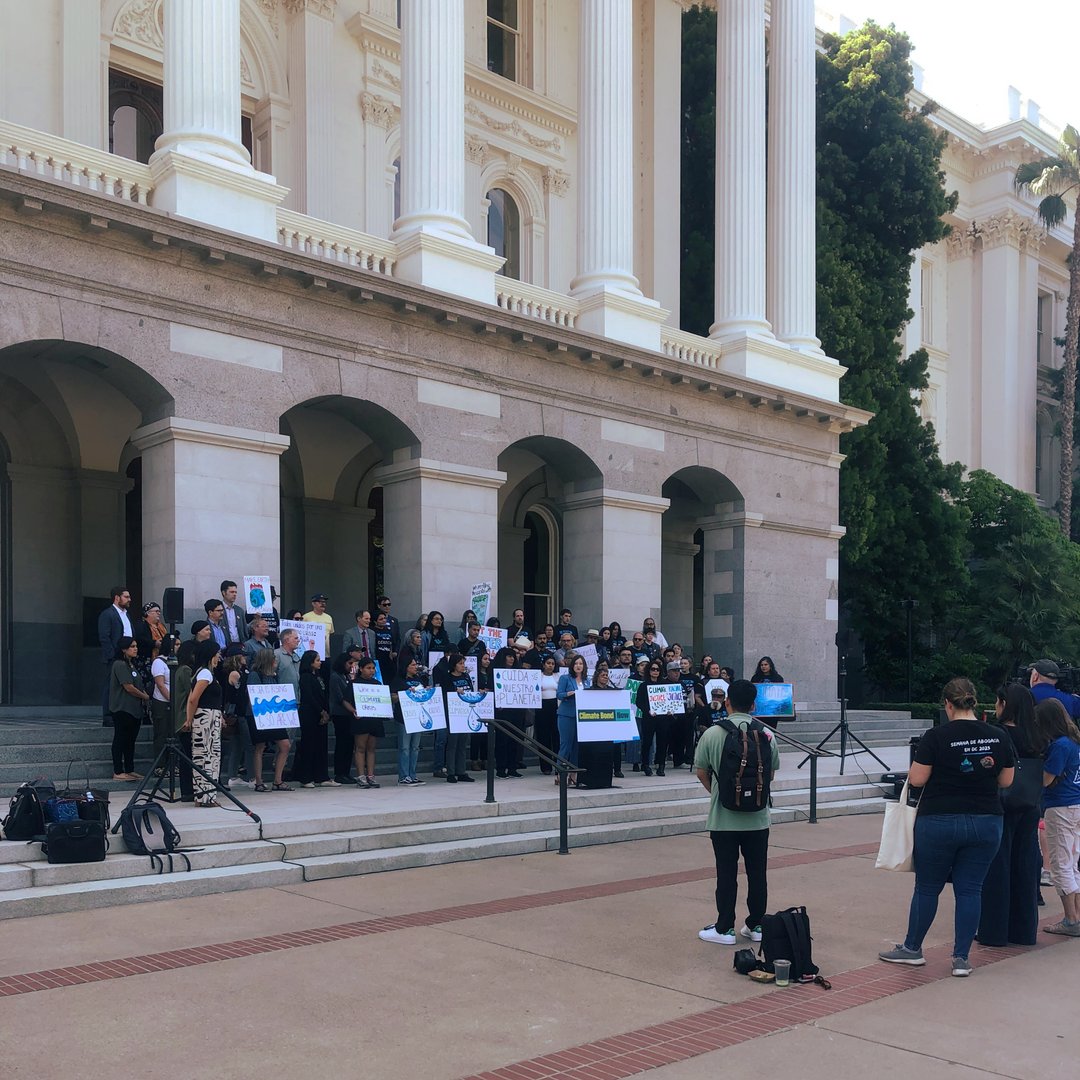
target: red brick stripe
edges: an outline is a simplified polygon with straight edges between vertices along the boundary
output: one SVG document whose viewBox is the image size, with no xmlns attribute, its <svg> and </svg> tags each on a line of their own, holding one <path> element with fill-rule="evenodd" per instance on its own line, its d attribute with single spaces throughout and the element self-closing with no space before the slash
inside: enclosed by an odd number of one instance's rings
<svg viewBox="0 0 1080 1080">
<path fill-rule="evenodd" d="M 403 929 L 433 926 L 452 922 L 533 909 L 711 879 L 716 871 L 708 867 L 602 883 L 408 914 L 385 916 L 342 924 L 274 935 L 15 975 L 0 977 L 0 997 L 21 995 L 51 989 L 218 962 Z M 877 851 L 877 843 L 784 855 L 770 859 L 770 866 L 777 869 L 868 854 Z"/>
<path fill-rule="evenodd" d="M 692 1058 L 819 1019 L 950 977 L 951 947 L 943 946 L 926 950 L 927 966 L 918 968 L 886 965 L 880 962 L 833 976 L 831 992 L 812 985 L 778 989 L 735 1004 L 719 1006 L 691 1015 L 469 1076 L 462 1080 L 612 1080 L 637 1075 L 670 1063 Z M 1067 938 L 1041 939 L 1035 946 L 994 949 L 975 948 L 973 959 L 978 969 L 1031 951 L 1062 944 Z"/>
</svg>

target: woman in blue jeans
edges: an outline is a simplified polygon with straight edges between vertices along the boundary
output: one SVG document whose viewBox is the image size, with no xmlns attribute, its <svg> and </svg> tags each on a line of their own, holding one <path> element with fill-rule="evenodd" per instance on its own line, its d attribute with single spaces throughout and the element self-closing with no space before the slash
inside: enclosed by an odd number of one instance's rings
<svg viewBox="0 0 1080 1080">
<path fill-rule="evenodd" d="M 921 739 L 907 778 L 912 787 L 922 787 L 914 833 L 915 884 L 905 942 L 878 954 L 881 960 L 895 964 L 924 965 L 922 943 L 936 915 L 938 898 L 951 874 L 955 901 L 955 919 L 952 976 L 970 976 L 969 950 L 980 920 L 982 883 L 1001 843 L 1002 809 L 998 790 L 1013 783 L 1015 760 L 1012 744 L 1003 728 L 977 720 L 974 711 L 977 700 L 974 686 L 967 678 L 954 678 L 943 688 L 944 706 L 949 722 L 928 730 Z"/>
</svg>

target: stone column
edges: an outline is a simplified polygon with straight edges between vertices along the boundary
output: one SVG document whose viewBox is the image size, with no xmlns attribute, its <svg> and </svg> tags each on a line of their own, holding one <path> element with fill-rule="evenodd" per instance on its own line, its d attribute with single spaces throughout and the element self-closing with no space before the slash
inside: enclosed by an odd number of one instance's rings
<svg viewBox="0 0 1080 1080">
<path fill-rule="evenodd" d="M 386 591 L 393 597 L 403 623 L 415 613 L 436 609 L 442 611 L 450 624 L 469 604 L 472 585 L 485 581 L 497 582 L 498 490 L 507 480 L 504 472 L 425 459 L 414 459 L 381 467 L 375 478 L 383 486 L 384 572 Z M 491 611 L 498 611 L 497 595 L 492 597 Z"/>
<path fill-rule="evenodd" d="M 761 180 L 766 174 L 766 82 L 764 0 L 726 0 L 717 7 L 716 171 L 715 320 L 709 335 L 717 340 L 749 334 L 768 335 L 772 332 L 766 319 L 766 189 Z"/>
<path fill-rule="evenodd" d="M 102 61 L 101 20 L 101 4 L 83 3 L 78 0 L 64 0 L 62 10 L 61 62 L 63 123 L 62 134 L 65 138 L 102 150 L 107 149 L 107 66 Z"/>
<path fill-rule="evenodd" d="M 968 224 L 953 226 L 953 232 L 946 238 L 948 306 L 947 312 L 946 345 L 949 358 L 947 367 L 946 394 L 948 400 L 963 402 L 965 407 L 953 411 L 948 417 L 946 431 L 937 433 L 942 442 L 941 452 L 943 461 L 962 460 L 972 469 L 981 467 L 978 459 L 977 432 L 981 409 L 976 371 L 978 362 L 973 333 L 976 322 L 974 259 L 975 239 Z"/>
<path fill-rule="evenodd" d="M 578 270 L 570 291 L 582 301 L 578 328 L 647 347 L 659 348 L 659 324 L 666 315 L 654 301 L 645 301 L 634 275 L 633 8 L 632 0 L 581 0 L 579 7 L 579 102 L 578 147 L 580 181 L 578 185 Z"/>
<path fill-rule="evenodd" d="M 393 237 L 398 243 L 397 275 L 433 288 L 489 303 L 495 300 L 494 276 L 503 261 L 488 247 L 477 244 L 470 233 L 464 210 L 465 184 L 464 74 L 465 24 L 464 0 L 441 0 L 436 5 L 424 0 L 401 0 L 401 214 L 394 227 Z"/>
<path fill-rule="evenodd" d="M 287 436 L 172 417 L 139 428 L 130 439 L 142 456 L 143 556 L 143 587 L 147 596 L 160 597 L 165 586 L 183 586 L 187 621 L 202 616 L 202 602 L 218 595 L 219 582 L 226 577 L 239 581 L 243 575 L 267 574 L 275 584 L 280 582 L 280 509 L 279 456 L 290 444 Z M 220 497 L 221 477 L 236 477 L 225 503 Z"/>
<path fill-rule="evenodd" d="M 578 629 L 615 619 L 625 628 L 639 625 L 644 616 L 661 617 L 661 526 L 663 513 L 670 504 L 667 498 L 603 489 L 572 494 L 562 499 L 562 595 L 556 605 L 572 607 Z M 624 557 L 632 550 L 633 558 Z"/>
<path fill-rule="evenodd" d="M 820 352 L 820 342 L 816 336 L 816 239 L 815 222 L 816 158 L 815 76 L 816 50 L 813 0 L 772 0 L 769 65 L 767 314 L 775 336 L 795 348 Z M 744 178 L 755 174 L 734 170 Z"/>
<path fill-rule="evenodd" d="M 293 204 L 297 210 L 323 220 L 332 220 L 333 160 L 333 43 L 335 0 L 288 0 L 287 47 L 288 77 L 294 111 L 293 156 Z"/>
<path fill-rule="evenodd" d="M 269 175 L 255 172 L 240 139 L 240 27 L 239 0 L 168 0 L 164 8 L 164 61 L 163 70 L 164 132 L 150 161 L 154 185 L 151 201 L 155 207 L 218 227 L 269 240 L 276 240 L 275 206 L 286 194 Z"/>
</svg>

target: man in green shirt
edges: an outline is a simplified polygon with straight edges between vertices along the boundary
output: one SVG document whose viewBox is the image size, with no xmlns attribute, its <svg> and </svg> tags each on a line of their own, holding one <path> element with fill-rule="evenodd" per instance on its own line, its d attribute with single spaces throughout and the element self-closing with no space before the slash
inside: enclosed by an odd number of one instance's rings
<svg viewBox="0 0 1080 1080">
<path fill-rule="evenodd" d="M 697 777 L 711 796 L 707 825 L 713 846 L 717 877 L 716 892 L 717 921 L 703 928 L 698 935 L 701 940 L 720 944 L 735 945 L 739 936 L 756 942 L 761 940 L 760 923 L 767 910 L 767 866 L 770 814 L 768 806 L 758 811 L 740 811 L 727 809 L 721 804 L 719 786 L 714 781 L 720 772 L 723 749 L 727 733 L 722 725 L 713 725 L 702 735 L 696 751 L 695 766 Z M 727 695 L 730 722 L 745 729 L 754 721 L 750 714 L 756 698 L 756 686 L 747 680 L 736 680 L 730 684 Z M 740 851 L 744 862 L 747 878 L 748 917 L 737 933 L 735 916 L 738 864 Z M 767 738 L 771 747 L 772 776 L 779 767 L 779 751 L 771 732 L 765 729 L 761 738 Z"/>
</svg>

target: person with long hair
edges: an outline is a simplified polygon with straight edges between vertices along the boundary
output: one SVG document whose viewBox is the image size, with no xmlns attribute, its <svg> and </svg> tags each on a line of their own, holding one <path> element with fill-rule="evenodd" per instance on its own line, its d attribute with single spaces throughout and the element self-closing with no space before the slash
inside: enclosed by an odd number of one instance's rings
<svg viewBox="0 0 1080 1080">
<path fill-rule="evenodd" d="M 566 655 L 567 669 L 560 677 L 556 695 L 558 703 L 557 718 L 559 737 L 559 756 L 573 765 L 578 765 L 578 752 L 576 702 L 576 695 L 589 687 L 586 660 L 578 654 L 571 652 Z M 568 784 L 576 786 L 577 773 L 568 775 Z"/>
<path fill-rule="evenodd" d="M 150 668 L 153 687 L 150 704 L 153 727 L 153 751 L 155 761 L 163 748 L 167 738 L 172 734 L 171 695 L 171 670 L 167 661 L 176 655 L 181 643 L 179 637 L 167 633 L 155 646 L 156 654 L 151 662 Z"/>
<path fill-rule="evenodd" d="M 462 615 L 458 628 L 458 640 L 466 638 L 470 624 L 478 624 L 477 617 L 475 611 L 471 609 L 467 609 Z"/>
<path fill-rule="evenodd" d="M 254 748 L 254 769 L 252 777 L 256 791 L 265 792 L 267 788 L 262 781 L 262 762 L 264 745 L 272 743 L 275 747 L 273 790 L 279 792 L 288 792 L 294 789 L 284 781 L 283 774 L 291 744 L 286 728 L 270 729 L 259 729 L 249 708 L 246 713 L 247 728 Z M 278 682 L 278 660 L 274 649 L 262 648 L 256 652 L 247 676 L 247 683 L 251 685 L 272 685 Z M 238 718 L 238 724 L 244 722 Z"/>
<path fill-rule="evenodd" d="M 335 780 L 340 784 L 359 784 L 351 776 L 354 740 L 352 732 L 352 722 L 356 717 L 352 686 L 357 668 L 357 661 L 345 652 L 336 657 L 332 664 L 328 687 L 329 715 L 334 728 L 335 740 L 333 759 Z"/>
<path fill-rule="evenodd" d="M 391 684 L 391 695 L 395 717 L 399 730 L 399 766 L 398 785 L 411 786 L 422 785 L 426 782 L 418 778 L 416 772 L 422 732 L 410 732 L 406 729 L 400 703 L 399 695 L 406 690 L 427 685 L 426 675 L 416 656 L 403 650 L 399 655 L 399 661 L 396 675 Z"/>
<path fill-rule="evenodd" d="M 360 716 L 354 711 L 350 726 L 353 737 L 353 752 L 356 768 L 356 783 L 358 787 L 377 788 L 381 786 L 375 777 L 377 740 L 385 734 L 383 718 L 378 717 Z M 355 680 L 357 684 L 380 685 L 379 680 L 375 677 L 376 661 L 374 657 L 365 657 L 360 662 Z"/>
<path fill-rule="evenodd" d="M 495 751 L 496 776 L 502 779 L 511 778 L 522 778 L 523 774 L 517 769 L 517 744 L 514 738 L 500 728 L 496 728 Z M 527 709 L 497 707 L 495 711 L 496 719 L 512 726 L 524 732 Z M 519 667 L 517 653 L 513 647 L 502 647 L 496 654 L 491 665 L 495 670 Z"/>
<path fill-rule="evenodd" d="M 1062 902 L 1064 915 L 1061 921 L 1043 927 L 1044 932 L 1080 938 L 1080 872 L 1077 867 L 1080 856 L 1080 731 L 1062 703 L 1055 698 L 1047 698 L 1035 707 L 1035 719 L 1044 749 L 1043 778 L 1044 787 L 1043 800 L 1046 841 L 1052 883 Z"/>
<path fill-rule="evenodd" d="M 610 643 L 609 647 L 612 653 L 616 653 L 627 644 L 627 640 L 618 621 L 612 621 L 608 627 L 610 634 Z"/>
<path fill-rule="evenodd" d="M 980 921 L 982 885 L 1002 838 L 1002 811 L 999 789 L 1011 786 L 1015 772 L 1015 754 L 1008 734 L 1000 727 L 980 721 L 974 714 L 977 698 L 973 684 L 966 678 L 953 678 L 943 689 L 944 708 L 949 722 L 932 728 L 922 736 L 908 775 L 909 786 L 922 788 L 914 829 L 914 858 L 915 880 L 905 941 L 877 954 L 888 963 L 923 966 L 922 943 L 936 916 L 939 895 L 951 877 L 955 901 L 952 976 L 970 976 L 969 950 Z"/>
<path fill-rule="evenodd" d="M 768 656 L 764 656 L 759 659 L 754 673 L 750 681 L 755 684 L 766 683 L 781 683 L 785 681 L 783 677 L 777 670 L 772 658 Z"/>
<path fill-rule="evenodd" d="M 447 656 L 452 650 L 452 643 L 448 632 L 445 626 L 444 616 L 440 611 L 432 610 L 427 615 L 426 629 L 422 633 L 423 663 L 430 668 L 430 655 L 432 651 L 440 652 Z"/>
<path fill-rule="evenodd" d="M 448 732 L 445 750 L 445 765 L 446 779 L 448 783 L 467 782 L 474 782 L 474 778 L 469 775 L 467 770 L 468 734 Z M 447 658 L 440 684 L 445 700 L 460 691 L 469 692 L 473 690 L 473 685 L 465 663 L 465 657 L 458 652 L 453 652 Z M 446 712 L 449 716 L 449 705 L 447 701 Z"/>
<path fill-rule="evenodd" d="M 1017 811 L 1005 803 L 1003 807 L 1003 827 L 1001 843 L 983 883 L 981 915 L 976 940 L 984 946 L 1033 945 L 1037 940 L 1040 857 L 1038 837 L 1040 812 L 1038 805 Z M 997 721 L 1009 734 L 1017 759 L 1041 757 L 1043 742 L 1035 722 L 1035 703 L 1029 688 L 1015 683 L 997 689 L 995 709 Z"/>
<path fill-rule="evenodd" d="M 648 778 L 654 774 L 650 762 L 650 747 L 655 739 L 655 749 L 653 754 L 656 764 L 656 774 L 664 777 L 667 756 L 670 719 L 669 714 L 655 714 L 651 711 L 648 687 L 665 683 L 663 663 L 659 660 L 653 660 L 648 663 L 645 673 L 645 679 L 638 688 L 635 703 L 638 709 L 641 738 L 642 772 Z"/>
<path fill-rule="evenodd" d="M 135 745 L 149 698 L 136 667 L 138 644 L 133 637 L 124 635 L 118 639 L 116 657 L 112 666 L 109 683 L 109 709 L 113 722 L 112 755 L 115 781 L 135 781 L 143 778 L 134 771 L 134 759 Z"/>
<path fill-rule="evenodd" d="M 534 723 L 535 737 L 540 744 L 552 752 L 557 751 L 559 745 L 557 692 L 560 678 L 557 669 L 557 664 L 554 655 L 545 655 L 542 660 L 540 669 L 541 709 L 536 712 Z M 553 766 L 541 760 L 540 768 L 543 775 L 551 775 Z"/>
<path fill-rule="evenodd" d="M 221 648 L 212 638 L 199 644 L 194 655 L 194 673 L 187 702 L 185 728 L 191 733 L 193 763 L 214 781 L 218 777 L 221 761 L 221 740 L 223 695 L 221 686 L 213 674 L 221 659 Z M 215 796 L 215 787 L 197 770 L 193 777 L 194 799 L 197 806 L 211 808 L 218 806 Z"/>
<path fill-rule="evenodd" d="M 487 733 L 483 732 L 470 735 L 469 756 L 469 770 L 474 771 L 482 771 L 487 769 Z M 479 655 L 477 665 L 477 690 L 493 694 L 494 687 L 492 661 L 492 657 L 486 650 Z"/>
<path fill-rule="evenodd" d="M 306 650 L 300 658 L 299 673 L 298 706 L 301 736 L 294 760 L 293 779 L 304 788 L 339 786 L 328 774 L 328 756 L 329 704 L 327 690 L 321 675 L 322 661 L 316 650 Z"/>
</svg>

